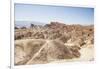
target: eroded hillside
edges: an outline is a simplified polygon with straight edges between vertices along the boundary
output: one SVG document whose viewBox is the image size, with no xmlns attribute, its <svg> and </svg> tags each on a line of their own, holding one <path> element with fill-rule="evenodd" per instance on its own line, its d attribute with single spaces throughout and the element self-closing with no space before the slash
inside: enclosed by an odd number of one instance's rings
<svg viewBox="0 0 100 69">
<path fill-rule="evenodd" d="M 52 22 L 49 24 L 47 24 L 43 26 L 31 24 L 30 28 L 26 28 L 26 27 L 19 28 L 15 27 L 15 65 L 22 65 L 31 64 L 46 63 L 55 62 L 66 61 L 64 62 L 71 61 L 79 61 L 77 60 L 84 61 L 89 61 L 93 60 L 93 56 L 94 54 L 93 50 L 94 42 L 94 26 L 92 25 L 85 26 L 81 25 L 67 25 L 62 23 L 56 22 Z"/>
</svg>

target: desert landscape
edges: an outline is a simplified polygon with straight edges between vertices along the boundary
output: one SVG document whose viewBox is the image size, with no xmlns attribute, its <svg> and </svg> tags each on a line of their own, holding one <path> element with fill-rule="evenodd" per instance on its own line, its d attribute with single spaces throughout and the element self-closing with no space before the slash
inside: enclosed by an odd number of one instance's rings
<svg viewBox="0 0 100 69">
<path fill-rule="evenodd" d="M 58 22 L 50 22 L 50 23 L 43 25 L 36 25 L 32 23 L 31 22 L 30 27 L 25 27 L 25 26 L 18 28 L 20 27 L 15 26 L 15 34 L 14 39 L 15 37 L 15 42 L 14 61 L 15 61 L 14 64 L 17 65 L 25 65 L 36 64 L 53 63 L 65 62 L 74 61 L 93 61 L 94 59 L 94 25 L 85 25 L 75 24 L 69 25 L 64 23 Z"/>
</svg>

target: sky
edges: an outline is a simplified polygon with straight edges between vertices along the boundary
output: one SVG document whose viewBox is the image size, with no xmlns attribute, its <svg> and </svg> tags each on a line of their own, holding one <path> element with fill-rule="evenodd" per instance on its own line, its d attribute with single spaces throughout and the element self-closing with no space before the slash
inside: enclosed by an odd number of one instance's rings
<svg viewBox="0 0 100 69">
<path fill-rule="evenodd" d="M 32 21 L 44 23 L 50 23 L 52 21 L 59 22 L 67 24 L 81 24 L 86 25 L 84 24 L 88 25 L 87 24 L 89 25 L 90 24 L 94 24 L 94 8 L 91 8 L 77 7 L 61 6 L 55 6 L 43 5 L 27 4 L 18 4 L 16 3 L 14 7 L 15 7 L 15 21 Z"/>
</svg>

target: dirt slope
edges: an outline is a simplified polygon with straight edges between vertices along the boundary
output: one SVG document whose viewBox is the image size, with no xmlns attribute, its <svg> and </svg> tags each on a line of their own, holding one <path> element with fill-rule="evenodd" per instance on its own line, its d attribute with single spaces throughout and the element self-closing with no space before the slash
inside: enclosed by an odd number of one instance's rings
<svg viewBox="0 0 100 69">
<path fill-rule="evenodd" d="M 71 59 L 80 57 L 80 53 L 79 53 L 78 49 L 75 49 L 71 47 L 66 47 L 62 42 L 55 40 L 45 40 L 33 39 L 35 40 L 31 39 L 27 40 L 29 39 L 25 40 L 23 40 L 17 41 L 15 43 L 15 58 L 16 56 L 15 61 L 15 65 L 26 64 L 32 64 L 41 63 L 45 63 L 57 60 L 64 59 Z M 37 47 L 36 45 L 37 43 Z"/>
</svg>

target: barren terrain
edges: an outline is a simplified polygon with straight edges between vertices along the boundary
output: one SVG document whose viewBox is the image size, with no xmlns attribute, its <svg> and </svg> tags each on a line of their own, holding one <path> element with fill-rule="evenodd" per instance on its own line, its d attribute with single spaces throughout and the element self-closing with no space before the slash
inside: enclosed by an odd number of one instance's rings
<svg viewBox="0 0 100 69">
<path fill-rule="evenodd" d="M 87 25 L 89 26 L 81 25 L 67 25 L 62 23 L 56 22 L 52 22 L 49 24 L 47 24 L 43 26 L 31 24 L 30 28 L 23 27 L 21 28 L 15 27 L 15 50 L 14 54 L 15 60 L 15 65 L 23 65 L 36 64 L 51 63 L 56 62 L 60 62 L 77 61 L 92 61 L 94 58 L 94 25 Z"/>
</svg>

